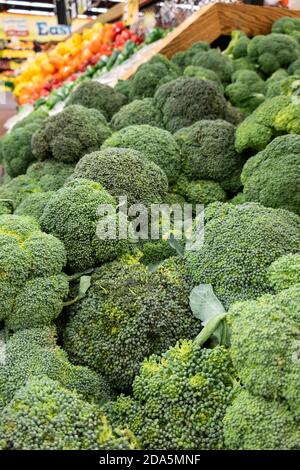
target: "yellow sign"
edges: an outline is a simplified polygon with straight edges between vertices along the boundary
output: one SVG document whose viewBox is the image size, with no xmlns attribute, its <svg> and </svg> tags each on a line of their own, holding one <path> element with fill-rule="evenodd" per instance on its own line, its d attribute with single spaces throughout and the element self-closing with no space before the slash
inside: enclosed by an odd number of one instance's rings
<svg viewBox="0 0 300 470">
<path fill-rule="evenodd" d="M 123 17 L 125 24 L 129 26 L 133 24 L 138 20 L 139 6 L 139 0 L 125 0 L 124 5 L 124 15 Z"/>
<path fill-rule="evenodd" d="M 72 24 L 72 26 L 58 25 L 56 17 L 34 16 L 0 13 L 0 39 L 8 39 L 17 38 L 25 40 L 37 40 L 41 42 L 58 41 L 65 39 L 70 34 L 90 20 L 87 19 L 82 20 L 80 19 L 75 19 Z"/>
</svg>

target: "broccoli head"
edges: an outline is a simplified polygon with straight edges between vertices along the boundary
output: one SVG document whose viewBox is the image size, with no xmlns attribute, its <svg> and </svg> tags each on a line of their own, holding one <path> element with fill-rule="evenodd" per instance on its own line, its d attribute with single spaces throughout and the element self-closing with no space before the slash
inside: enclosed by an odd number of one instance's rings
<svg viewBox="0 0 300 470">
<path fill-rule="evenodd" d="M 44 192 L 34 192 L 26 196 L 18 206 L 14 212 L 15 215 L 24 216 L 29 216 L 34 218 L 39 221 L 47 204 L 50 199 L 54 194 L 54 191 L 50 191 Z"/>
<path fill-rule="evenodd" d="M 27 380 L 33 376 L 46 376 L 61 383 L 65 387 L 71 390 L 75 390 L 83 399 L 101 404 L 111 399 L 113 395 L 105 380 L 98 374 L 86 367 L 80 366 L 75 366 L 69 362 L 66 354 L 61 348 L 56 345 L 56 334 L 55 329 L 52 325 L 51 327 L 35 328 L 25 329 L 17 332 L 6 341 L 5 346 L 5 363 L 0 365 L 0 409 L 7 405 L 13 398 L 16 392 L 25 385 Z"/>
<path fill-rule="evenodd" d="M 174 135 L 180 147 L 183 161 L 182 164 L 185 175 L 194 180 L 201 179 L 213 180 L 220 183 L 225 190 L 232 191 L 238 191 L 241 186 L 240 179 L 240 174 L 244 160 L 236 153 L 234 146 L 235 138 L 235 127 L 227 121 L 216 119 L 218 120 L 202 120 L 195 123 L 189 127 L 181 129 Z"/>
<path fill-rule="evenodd" d="M 235 30 L 231 32 L 231 39 L 228 45 L 228 46 L 223 53 L 235 59 L 243 58 L 247 56 L 247 48 L 250 41 L 250 40 L 247 35 L 243 32 L 239 30 Z"/>
<path fill-rule="evenodd" d="M 128 104 L 124 106 L 114 115 L 110 124 L 113 130 L 116 131 L 120 130 L 125 127 L 135 125 L 146 124 L 152 126 L 161 127 L 160 117 L 160 113 L 155 107 L 152 98 L 146 98 L 139 100 L 135 100 Z"/>
<path fill-rule="evenodd" d="M 238 152 L 249 151 L 261 151 L 269 144 L 272 139 L 278 135 L 276 128 L 280 127 L 280 123 L 284 127 L 290 119 L 292 120 L 292 113 L 286 113 L 288 107 L 291 102 L 291 98 L 287 96 L 275 96 L 277 97 L 267 99 L 250 115 L 237 127 L 235 141 L 235 147 Z M 276 123 L 279 112 L 281 117 L 280 121 Z M 282 111 L 284 112 L 284 116 L 282 116 Z"/>
<path fill-rule="evenodd" d="M 277 69 L 266 81 L 266 98 L 270 98 L 281 95 L 281 85 L 283 81 L 287 78 L 288 78 L 288 74 L 286 70 L 284 69 Z"/>
<path fill-rule="evenodd" d="M 245 114 L 249 114 L 253 111 L 265 100 L 266 86 L 265 82 L 261 78 L 255 71 L 247 70 L 239 70 L 232 74 L 232 83 L 227 86 L 225 90 L 225 94 L 231 103 L 233 105 L 241 109 Z"/>
<path fill-rule="evenodd" d="M 275 117 L 274 124 L 275 130 L 279 133 L 285 133 L 300 134 L 300 109 L 297 97 L 294 103 L 292 96 L 289 104 L 279 110 Z"/>
<path fill-rule="evenodd" d="M 74 105 L 80 105 L 86 108 L 93 108 L 99 111 L 109 121 L 112 117 L 126 102 L 126 97 L 109 86 L 92 80 L 82 82 L 71 94 L 67 102 L 67 106 Z"/>
<path fill-rule="evenodd" d="M 239 70 L 250 70 L 255 71 L 255 65 L 246 57 L 241 57 L 237 59 L 235 59 L 232 61 L 233 67 L 233 72 L 235 72 Z"/>
<path fill-rule="evenodd" d="M 95 109 L 89 109 L 79 105 L 67 106 L 62 112 L 48 118 L 43 125 L 32 137 L 32 152 L 38 160 L 44 160 L 52 158 L 65 163 L 73 163 L 77 161 L 84 155 L 95 150 L 99 149 L 104 140 L 110 136 L 111 132 L 107 125 L 103 123 L 103 117 L 100 112 Z"/>
<path fill-rule="evenodd" d="M 252 62 L 256 63 L 259 70 L 268 76 L 281 67 L 287 67 L 299 57 L 299 45 L 296 39 L 286 35 L 278 33 L 273 33 L 266 35 L 258 35 L 252 38 L 248 46 L 248 57 Z"/>
<path fill-rule="evenodd" d="M 300 151 L 300 136 L 296 135 L 286 135 L 278 137 L 271 142 L 265 149 L 249 159 L 243 168 L 241 176 L 241 180 L 244 186 L 243 192 L 247 201 L 255 201 L 269 207 L 280 208 L 286 209 L 300 214 L 300 196 L 298 188 L 300 187 L 300 161 L 299 157 Z"/>
<path fill-rule="evenodd" d="M 269 268 L 268 272 L 270 284 L 274 288 L 276 292 L 286 289 L 296 284 L 300 284 L 300 253 L 294 254 L 288 254 L 279 258 L 273 262 Z"/>
<path fill-rule="evenodd" d="M 7 199 L 0 199 L 0 215 L 8 214 L 12 214 L 14 210 L 13 202 L 11 200 Z M 1 193 L 1 188 L 0 190 L 0 195 Z"/>
<path fill-rule="evenodd" d="M 114 134 L 103 143 L 102 148 L 113 147 L 129 148 L 141 152 L 145 157 L 159 166 L 166 174 L 170 183 L 171 184 L 177 180 L 181 171 L 181 160 L 180 149 L 173 136 L 168 131 L 147 125 L 136 125 L 127 127 Z"/>
<path fill-rule="evenodd" d="M 288 408 L 285 404 L 279 402 L 266 400 L 260 397 L 251 395 L 248 391 L 242 389 L 233 401 L 232 405 L 227 408 L 224 420 L 224 431 L 226 448 L 233 450 L 286 450 L 299 449 L 300 433 L 298 424 L 294 420 L 292 415 Z"/>
<path fill-rule="evenodd" d="M 289 34 L 293 33 L 295 31 L 299 31 L 300 33 L 300 19 L 296 18 L 286 17 L 281 17 L 273 23 L 272 28 L 272 33 Z"/>
<path fill-rule="evenodd" d="M 173 190 L 178 193 L 184 197 L 186 201 L 194 205 L 199 204 L 207 205 L 214 202 L 219 201 L 223 202 L 226 201 L 226 194 L 219 183 L 209 180 L 204 180 L 190 181 L 185 178 L 181 178 L 174 187 Z"/>
<path fill-rule="evenodd" d="M 248 203 L 237 205 L 217 202 L 208 206 L 205 214 L 206 218 L 204 243 L 199 249 L 185 252 L 185 260 L 194 284 L 205 283 L 212 284 L 215 292 L 226 308 L 235 301 L 241 300 L 254 299 L 265 293 L 272 291 L 267 272 L 269 266 L 275 259 L 288 253 L 299 253 L 299 227 L 300 219 L 297 215 L 282 209 L 276 209 L 266 208 L 256 203 Z"/>
<path fill-rule="evenodd" d="M 0 319 L 4 320 L 8 329 L 14 330 L 50 324 L 60 313 L 63 307 L 63 299 L 68 295 L 68 280 L 61 272 L 66 262 L 66 256 L 63 244 L 56 238 L 42 232 L 34 219 L 12 215 L 1 215 L 0 220 L 0 301 Z"/>
<path fill-rule="evenodd" d="M 227 56 L 223 54 L 217 49 L 211 49 L 207 51 L 201 51 L 197 53 L 194 57 L 192 61 L 192 65 L 196 66 L 200 66 L 214 71 L 219 77 L 221 81 L 224 85 L 230 83 L 231 79 L 231 75 L 233 71 L 233 67 L 232 60 Z"/>
<path fill-rule="evenodd" d="M 67 184 L 56 192 L 49 201 L 45 208 L 42 216 L 40 220 L 41 225 L 46 232 L 50 233 L 60 239 L 64 244 L 67 254 L 67 266 L 70 271 L 77 270 L 82 271 L 96 265 L 113 259 L 119 255 L 127 246 L 126 240 L 110 239 L 99 238 L 98 223 L 105 220 L 108 221 L 108 217 L 102 215 L 98 215 L 98 211 L 102 204 L 108 205 L 112 208 L 116 206 L 116 200 L 99 184 L 90 180 L 76 179 Z M 116 225 L 116 217 L 112 215 L 112 223 Z"/>
<path fill-rule="evenodd" d="M 190 48 L 185 51 L 179 51 L 175 53 L 172 57 L 171 61 L 178 67 L 183 71 L 186 67 L 192 64 L 192 60 L 195 55 L 199 52 L 202 52 L 210 50 L 210 46 L 207 42 L 201 41 L 200 42 L 194 43 Z"/>
<path fill-rule="evenodd" d="M 67 390 L 57 382 L 45 377 L 32 377 L 16 394 L 13 399 L 4 409 L 1 416 L 0 431 L 0 449 L 5 450 L 96 450 L 107 449 L 128 450 L 137 448 L 136 441 L 132 434 L 129 430 L 113 430 L 109 424 L 105 416 L 97 407 L 82 400 L 77 393 Z"/>
<path fill-rule="evenodd" d="M 68 177 L 73 173 L 74 169 L 74 165 L 68 164 L 58 161 L 52 159 L 34 163 L 28 167 L 26 174 L 31 178 L 37 181 L 42 191 L 55 191 L 61 188 L 64 184 Z"/>
<path fill-rule="evenodd" d="M 112 387 L 123 391 L 129 389 L 143 359 L 153 353 L 161 353 L 176 343 L 178 338 L 193 338 L 200 331 L 200 323 L 191 313 L 188 300 L 189 284 L 185 277 L 185 271 L 179 261 L 171 259 L 164 263 L 158 271 L 152 273 L 145 266 L 131 259 L 104 265 L 92 275 L 92 284 L 84 299 L 70 307 L 68 314 L 68 321 L 65 328 L 63 345 L 73 363 L 87 365 L 105 376 Z"/>
<path fill-rule="evenodd" d="M 129 101 L 131 86 L 132 84 L 130 80 L 123 80 L 119 79 L 114 88 L 115 91 L 125 96 L 128 101 Z M 124 104 L 125 106 L 125 103 Z"/>
<path fill-rule="evenodd" d="M 133 397 L 122 396 L 109 406 L 109 414 L 113 422 L 122 426 L 130 426 L 142 445 L 143 449 L 182 450 L 219 450 L 224 448 L 223 426 L 222 422 L 227 408 L 232 402 L 232 382 L 231 378 L 232 368 L 229 355 L 225 348 L 218 346 L 213 349 L 204 349 L 199 346 L 196 338 L 194 342 L 187 340 L 181 340 L 176 345 L 160 356 L 152 355 L 142 363 L 139 374 L 135 379 L 133 386 Z"/>
<path fill-rule="evenodd" d="M 18 177 L 14 178 L 0 186 L 0 201 L 3 200 L 10 201 L 10 204 L 15 210 L 21 202 L 29 195 L 33 193 L 41 192 L 41 187 L 35 179 L 31 178 L 27 175 L 19 175 Z"/>
<path fill-rule="evenodd" d="M 127 196 L 129 206 L 138 203 L 148 205 L 161 201 L 168 189 L 168 183 L 167 178 L 163 170 L 153 162 L 146 159 L 142 153 L 130 148 L 105 148 L 103 150 L 86 155 L 79 161 L 75 168 L 72 179 L 84 178 L 101 184 L 109 193 L 116 197 Z"/>
<path fill-rule="evenodd" d="M 287 71 L 289 75 L 291 75 L 300 74 L 300 58 L 298 58 L 289 66 Z"/>
<path fill-rule="evenodd" d="M 198 66 L 190 65 L 184 69 L 184 71 L 183 75 L 187 77 L 193 77 L 204 80 L 210 80 L 216 83 L 223 94 L 224 90 L 224 89 L 221 81 L 217 73 L 210 69 Z"/>
<path fill-rule="evenodd" d="M 213 82 L 206 80 L 202 80 L 192 77 L 181 77 L 160 87 L 157 91 L 154 98 L 156 107 L 160 110 L 163 124 L 167 131 L 174 132 L 184 127 L 187 127 L 202 119 L 221 119 L 225 117 L 227 105 L 226 101 L 219 89 Z"/>
<path fill-rule="evenodd" d="M 164 57 L 159 55 L 153 57 L 151 60 L 144 64 L 140 65 L 131 80 L 130 100 L 153 97 L 158 87 L 161 85 L 177 78 L 179 73 L 177 66 Z"/>
<path fill-rule="evenodd" d="M 40 128 L 47 117 L 47 113 L 40 111 L 35 111 L 14 126 L 11 132 L 5 135 L 1 140 L 1 159 L 4 165 L 6 173 L 11 176 L 14 177 L 25 173 L 27 168 L 35 159 L 31 149 L 31 139 L 33 134 Z"/>
</svg>

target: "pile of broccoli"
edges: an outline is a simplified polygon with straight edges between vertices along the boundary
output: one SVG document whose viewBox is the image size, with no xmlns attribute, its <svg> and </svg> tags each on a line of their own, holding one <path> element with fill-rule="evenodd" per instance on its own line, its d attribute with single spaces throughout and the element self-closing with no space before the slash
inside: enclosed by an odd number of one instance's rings
<svg viewBox="0 0 300 470">
<path fill-rule="evenodd" d="M 0 183 L 0 450 L 255 450 L 300 449 L 300 368 L 299 363 L 300 319 L 300 19 L 282 17 L 274 23 L 270 34 L 250 38 L 242 31 L 233 31 L 223 51 L 201 41 L 168 57 L 158 54 L 138 67 L 130 80 L 119 80 L 114 88 L 86 77 L 70 94 L 67 100 L 48 114 L 43 106 L 20 121 L 0 141 L 0 161 L 4 169 Z M 185 233 L 178 239 L 179 230 L 175 215 L 181 215 Z M 154 222 L 153 205 L 160 211 Z"/>
</svg>

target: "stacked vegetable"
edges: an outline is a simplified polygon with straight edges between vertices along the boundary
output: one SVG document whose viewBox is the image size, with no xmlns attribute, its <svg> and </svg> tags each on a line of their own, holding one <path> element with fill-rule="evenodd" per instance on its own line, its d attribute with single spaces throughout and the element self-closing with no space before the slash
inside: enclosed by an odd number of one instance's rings
<svg viewBox="0 0 300 470">
<path fill-rule="evenodd" d="M 44 110 L 35 110 L 0 141 L 0 153 L 6 176 L 0 188 L 0 443 L 2 449 L 268 449 L 298 449 L 300 445 L 299 359 L 300 251 L 300 119 L 298 97 L 300 71 L 299 22 L 282 19 L 274 24 L 272 34 L 250 38 L 237 31 L 224 52 L 201 42 L 174 55 L 171 61 L 158 54 L 140 67 L 129 81 L 120 81 L 114 89 L 89 79 L 73 90 L 62 111 L 50 117 Z M 185 239 L 177 242 L 173 225 L 166 235 L 158 223 L 159 239 L 146 238 L 137 222 L 135 236 L 130 232 L 120 197 L 127 196 L 128 206 L 148 208 L 157 203 L 172 204 L 179 211 L 184 203 L 204 205 L 204 242 L 189 250 Z M 99 237 L 99 228 L 114 226 L 114 236 Z"/>
</svg>

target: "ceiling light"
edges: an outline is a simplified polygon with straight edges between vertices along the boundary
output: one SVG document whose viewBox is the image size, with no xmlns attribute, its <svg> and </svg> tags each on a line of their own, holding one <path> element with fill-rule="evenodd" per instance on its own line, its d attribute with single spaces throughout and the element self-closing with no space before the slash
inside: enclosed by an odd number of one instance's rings
<svg viewBox="0 0 300 470">
<path fill-rule="evenodd" d="M 49 8 L 54 9 L 55 7 L 53 4 L 49 3 L 36 2 L 22 1 L 6 0 L 2 0 L 4 1 L 0 1 L 0 4 L 14 5 L 19 6 L 25 6 L 43 8 Z"/>
<path fill-rule="evenodd" d="M 48 16 L 55 16 L 54 13 L 47 12 L 43 11 L 31 10 L 32 11 L 27 10 L 17 9 L 11 8 L 7 10 L 7 13 L 12 13 L 16 14 L 29 15 Z"/>
</svg>

